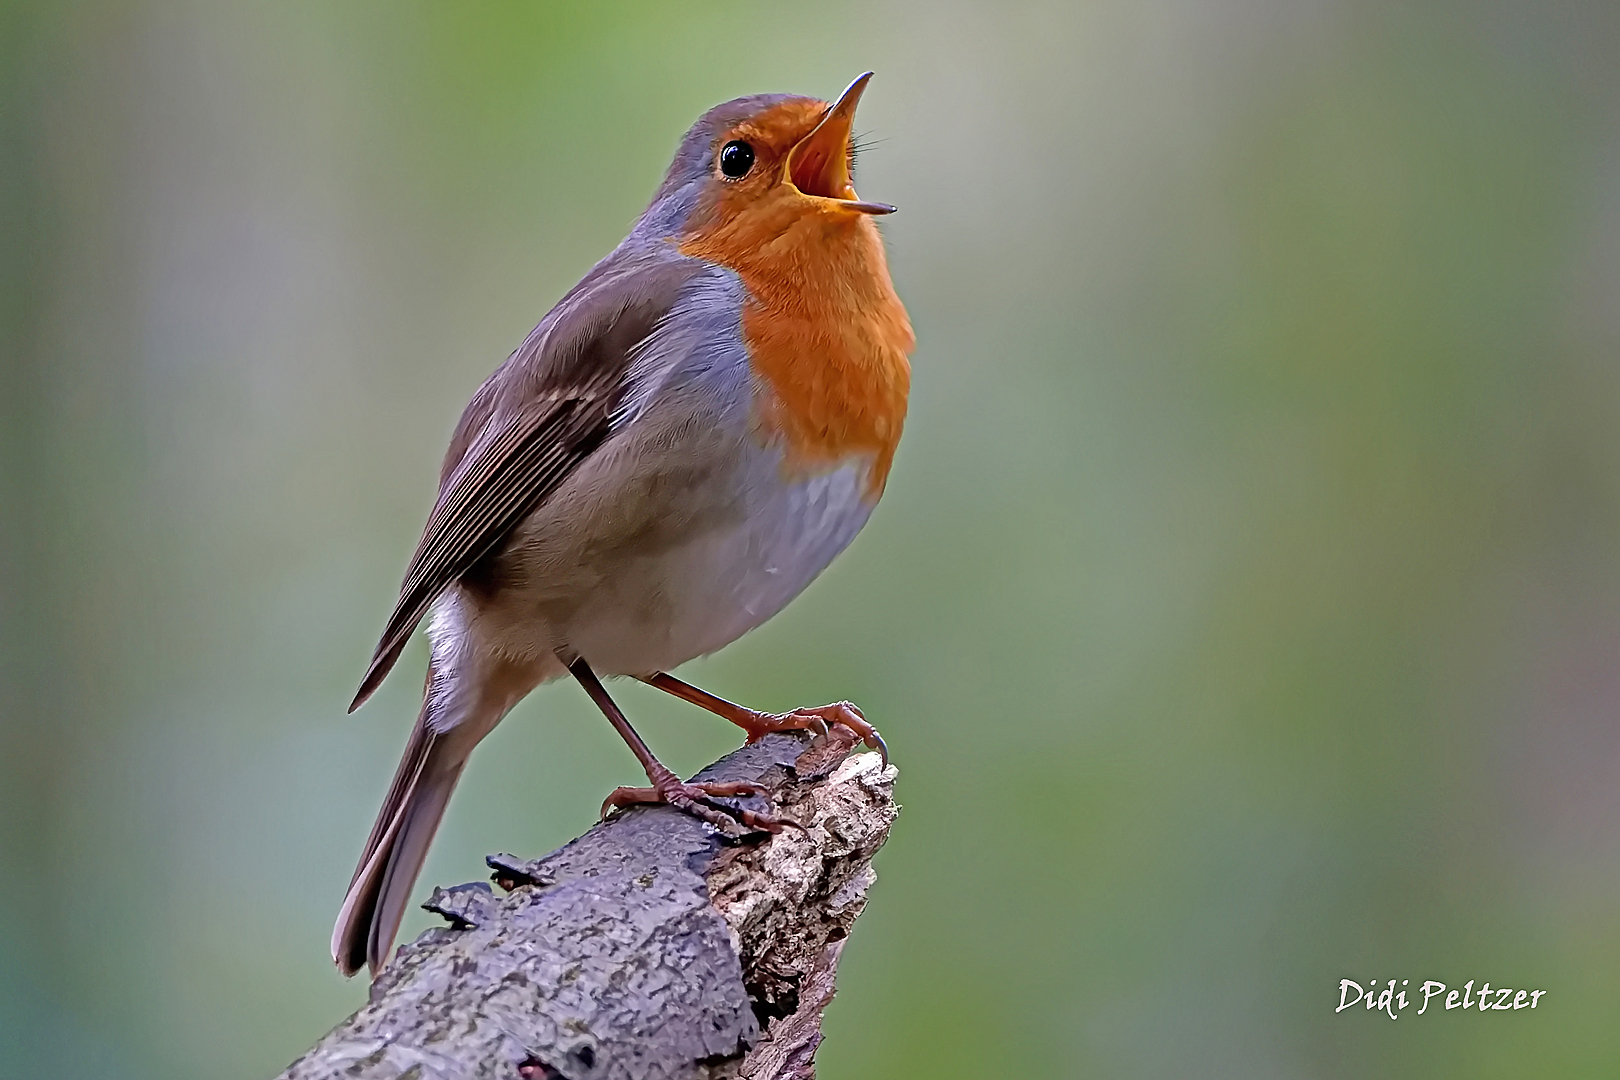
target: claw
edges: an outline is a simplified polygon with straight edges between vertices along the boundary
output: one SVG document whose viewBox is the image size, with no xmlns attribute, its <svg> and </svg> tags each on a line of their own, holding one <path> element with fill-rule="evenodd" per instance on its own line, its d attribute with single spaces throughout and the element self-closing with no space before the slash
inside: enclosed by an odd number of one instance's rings
<svg viewBox="0 0 1620 1080">
<path fill-rule="evenodd" d="M 822 719 L 825 725 L 830 714 L 831 723 L 846 729 L 856 736 L 866 747 L 879 753 L 883 767 L 887 768 L 889 763 L 888 748 L 880 733 L 867 721 L 860 709 L 851 702 L 844 701 L 812 709 L 801 709 L 790 715 L 797 716 L 815 716 Z"/>
<path fill-rule="evenodd" d="M 613 809 L 636 805 L 661 802 L 655 789 L 648 787 L 632 787 L 622 786 L 614 789 L 604 800 L 599 811 L 599 821 L 605 821 Z"/>
<path fill-rule="evenodd" d="M 888 747 L 876 728 L 872 728 L 862 741 L 870 749 L 879 752 L 882 766 L 886 769 L 889 764 Z"/>
</svg>

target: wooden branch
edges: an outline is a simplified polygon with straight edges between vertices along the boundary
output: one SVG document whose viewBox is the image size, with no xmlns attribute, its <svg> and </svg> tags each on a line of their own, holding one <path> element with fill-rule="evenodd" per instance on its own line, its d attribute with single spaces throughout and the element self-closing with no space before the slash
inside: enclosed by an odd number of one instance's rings
<svg viewBox="0 0 1620 1080">
<path fill-rule="evenodd" d="M 891 793 L 896 771 L 870 752 L 847 758 L 850 743 L 774 734 L 721 760 L 698 775 L 703 780 L 757 780 L 772 792 L 741 803 L 799 821 L 806 829 L 734 838 L 668 807 L 634 808 L 532 863 L 506 855 L 488 858 L 505 896 L 480 883 L 435 890 L 426 907 L 450 921 L 401 948 L 372 987 L 370 1001 L 286 1070 L 280 1080 L 342 1078 L 488 1078 L 502 1080 L 812 1080 L 823 1011 L 832 998 L 838 957 L 876 876 L 870 864 L 898 812 Z"/>
</svg>

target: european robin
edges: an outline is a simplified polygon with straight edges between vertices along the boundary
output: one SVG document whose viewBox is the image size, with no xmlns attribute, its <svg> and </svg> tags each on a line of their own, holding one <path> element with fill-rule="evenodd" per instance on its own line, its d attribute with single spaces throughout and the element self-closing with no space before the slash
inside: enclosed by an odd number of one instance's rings
<svg viewBox="0 0 1620 1080">
<path fill-rule="evenodd" d="M 719 800 L 762 791 L 754 785 L 683 783 L 656 759 L 606 692 L 598 676 L 632 676 L 739 724 L 753 740 L 768 732 L 843 724 L 876 749 L 883 745 L 875 729 L 848 703 L 770 715 L 730 703 L 674 678 L 668 670 L 727 645 L 783 609 L 853 540 L 883 492 L 906 412 L 913 332 L 890 278 L 875 218 L 895 208 L 859 199 L 851 183 L 853 115 L 871 72 L 856 79 L 834 104 L 788 94 L 743 97 L 712 108 L 688 131 L 647 209 L 623 242 L 571 289 L 475 394 L 451 437 L 434 506 L 351 712 L 374 692 L 425 615 L 430 652 L 423 705 L 337 919 L 331 951 L 344 974 L 384 965 L 429 844 L 471 750 L 534 686 L 569 673 L 580 682 L 644 767 L 650 787 L 616 789 L 603 808 L 661 801 L 713 822 L 778 830 L 785 822 Z"/>
</svg>

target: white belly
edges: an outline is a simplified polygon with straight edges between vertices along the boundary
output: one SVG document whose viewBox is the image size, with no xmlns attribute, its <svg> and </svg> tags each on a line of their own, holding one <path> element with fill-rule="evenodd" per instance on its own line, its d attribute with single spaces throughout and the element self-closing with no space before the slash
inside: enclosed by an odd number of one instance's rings
<svg viewBox="0 0 1620 1080">
<path fill-rule="evenodd" d="M 642 674 L 667 669 L 719 649 L 768 620 L 796 596 L 849 544 L 870 515 L 864 463 L 852 463 L 832 472 L 791 483 L 784 483 L 773 460 L 751 492 L 750 509 L 743 519 L 701 534 L 683 547 L 622 563 L 561 631 L 570 646 L 604 674 Z"/>
<path fill-rule="evenodd" d="M 588 484 L 577 501 L 567 498 L 524 523 L 528 538 L 508 573 L 523 580 L 493 592 L 462 585 L 450 589 L 436 606 L 430 630 L 437 670 L 483 665 L 479 657 L 499 656 L 533 668 L 537 682 L 563 674 L 554 654 L 560 649 L 582 655 L 601 675 L 647 675 L 725 647 L 781 610 L 849 544 L 871 513 L 865 462 L 854 462 L 827 473 L 791 481 L 783 478 L 779 455 L 755 446 L 725 486 L 736 494 L 708 505 L 695 490 L 651 499 L 593 498 Z M 646 536 L 664 525 L 675 534 L 675 542 L 647 541 Z M 702 504 L 689 520 L 678 520 L 691 506 Z"/>
</svg>

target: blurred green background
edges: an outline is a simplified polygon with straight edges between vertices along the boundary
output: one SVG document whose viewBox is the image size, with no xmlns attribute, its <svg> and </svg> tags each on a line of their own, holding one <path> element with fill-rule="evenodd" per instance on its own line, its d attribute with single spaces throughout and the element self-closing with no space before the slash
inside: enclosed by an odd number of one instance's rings
<svg viewBox="0 0 1620 1080">
<path fill-rule="evenodd" d="M 326 958 L 329 926 L 415 710 L 421 642 L 368 708 L 343 716 L 432 499 L 438 459 L 464 401 L 556 298 L 627 231 L 691 119 L 720 99 L 774 89 L 830 96 L 869 67 L 861 193 L 902 207 L 885 225 L 895 277 L 919 330 L 911 419 L 884 505 L 851 551 L 776 622 L 686 673 L 700 684 L 766 709 L 854 697 L 891 739 L 905 808 L 845 965 L 822 1056 L 824 1077 L 1591 1077 L 1620 1071 L 1620 4 L 1095 0 L 1089 3 L 545 4 L 59 2 L 0 7 L 0 874 L 0 1074 L 9 1077 L 248 1078 L 270 1076 L 365 997 Z M 487 851 L 541 854 L 580 831 L 636 765 L 574 686 L 534 693 L 473 758 L 420 886 L 482 878 Z M 1334 1015 L 1340 978 L 1545 988 L 1535 1012 Z M 727 724 L 629 685 L 621 697 L 670 764 L 692 771 L 737 742 Z"/>
</svg>

